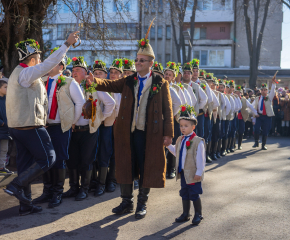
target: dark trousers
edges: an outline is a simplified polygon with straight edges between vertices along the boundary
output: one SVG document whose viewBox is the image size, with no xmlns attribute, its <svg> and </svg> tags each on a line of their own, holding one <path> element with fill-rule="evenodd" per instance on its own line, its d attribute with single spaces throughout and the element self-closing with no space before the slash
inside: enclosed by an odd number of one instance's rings
<svg viewBox="0 0 290 240">
<path fill-rule="evenodd" d="M 112 157 L 113 151 L 113 127 L 111 126 L 107 127 L 102 124 L 99 128 L 99 132 L 98 151 L 97 158 L 99 167 L 107 167 L 109 166 L 110 158 Z"/>
<path fill-rule="evenodd" d="M 131 140 L 132 164 L 132 169 L 133 171 L 132 176 L 136 178 L 138 178 L 138 177 L 140 173 L 140 178 L 139 185 L 141 189 L 143 182 L 144 169 L 145 153 L 146 136 L 146 132 L 141 130 L 136 129 L 132 134 Z"/>
<path fill-rule="evenodd" d="M 62 131 L 60 123 L 59 125 L 55 125 L 47 127 L 46 129 L 50 137 L 55 151 L 56 157 L 56 161 L 52 168 L 55 169 L 65 169 L 66 167 L 65 160 L 69 160 L 69 153 L 68 153 L 70 141 L 71 139 L 72 131 L 71 129 L 65 132 Z"/>
<path fill-rule="evenodd" d="M 211 121 L 209 117 L 204 117 L 204 139 L 207 144 L 210 141 L 211 135 L 212 126 Z"/>
<path fill-rule="evenodd" d="M 220 139 L 223 139 L 225 136 L 225 120 L 220 120 Z"/>
<path fill-rule="evenodd" d="M 73 132 L 72 135 L 71 142 L 69 148 L 69 159 L 67 162 L 68 169 L 77 169 L 87 171 L 92 169 L 92 164 L 94 161 L 96 157 L 97 150 L 97 146 L 98 132 L 96 132 L 92 134 L 90 134 L 88 129 L 88 131 L 77 132 Z"/>
<path fill-rule="evenodd" d="M 175 168 L 176 160 L 175 156 L 173 156 L 173 154 L 168 151 L 167 156 L 167 172 L 169 169 L 169 171 Z M 181 133 L 179 124 L 174 117 L 174 138 L 172 140 L 172 144 L 175 145 L 176 141 L 179 136 L 181 136 Z"/>
<path fill-rule="evenodd" d="M 205 118 L 203 113 L 202 115 L 198 116 L 197 117 L 198 124 L 197 124 L 196 128 L 196 132 L 197 136 L 202 137 L 200 138 L 204 138 L 204 124 Z"/>
<path fill-rule="evenodd" d="M 181 171 L 181 186 L 180 195 L 183 201 L 184 200 L 188 200 L 195 201 L 199 199 L 199 194 L 201 194 L 203 193 L 202 189 L 201 182 L 199 182 L 192 184 L 186 184 L 185 177 L 184 178 L 184 173 L 185 172 Z"/>
<path fill-rule="evenodd" d="M 216 120 L 216 123 L 213 124 L 212 133 L 212 141 L 214 142 L 218 142 L 218 141 L 220 138 L 220 120 L 218 117 Z"/>
<path fill-rule="evenodd" d="M 224 136 L 223 138 L 224 140 L 228 139 L 229 135 L 229 133 L 231 125 L 231 121 L 227 120 L 224 121 L 224 127 L 225 125 L 224 130 Z"/>
<path fill-rule="evenodd" d="M 47 131 L 44 127 L 28 130 L 19 130 L 12 128 L 9 129 L 10 134 L 14 140 L 16 144 L 17 150 L 16 162 L 18 175 L 20 174 L 28 168 L 35 162 L 45 171 L 51 168 L 55 162 L 56 157 L 54 149 L 52 144 L 51 139 Z"/>
<path fill-rule="evenodd" d="M 260 115 L 260 116 L 256 118 L 255 129 L 255 134 L 259 135 L 260 129 L 262 129 L 262 135 L 264 136 L 268 136 L 269 132 L 271 128 L 272 120 L 272 118 L 267 116 L 268 115 Z"/>
<path fill-rule="evenodd" d="M 243 135 L 245 131 L 245 123 L 243 119 L 238 119 L 238 133 L 239 135 Z"/>
<path fill-rule="evenodd" d="M 253 136 L 253 126 L 252 122 L 248 121 L 246 121 L 245 126 L 245 133 L 243 133 L 247 136 Z"/>
<path fill-rule="evenodd" d="M 237 117 L 235 117 L 231 122 L 230 126 L 229 135 L 230 138 L 234 138 L 237 130 Z"/>
</svg>

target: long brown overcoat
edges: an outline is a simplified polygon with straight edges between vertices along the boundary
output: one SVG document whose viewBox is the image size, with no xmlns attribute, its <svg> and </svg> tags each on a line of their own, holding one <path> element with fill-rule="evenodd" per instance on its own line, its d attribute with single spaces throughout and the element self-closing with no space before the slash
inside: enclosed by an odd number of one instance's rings
<svg viewBox="0 0 290 240">
<path fill-rule="evenodd" d="M 173 137 L 173 116 L 171 99 L 168 82 L 152 72 L 152 83 L 151 90 L 154 85 L 159 85 L 161 88 L 159 92 L 151 97 L 149 94 L 146 112 L 146 138 L 145 157 L 143 182 L 142 186 L 145 188 L 161 188 L 165 187 L 166 171 L 166 161 L 163 143 L 163 137 L 166 136 Z M 134 176 L 132 176 L 131 141 L 131 126 L 133 117 L 135 100 L 134 93 L 134 83 L 137 78 L 137 73 L 117 80 L 94 79 L 98 85 L 96 89 L 99 91 L 104 91 L 118 93 L 122 93 L 120 108 L 117 120 L 114 127 L 116 171 L 116 178 L 118 183 L 123 184 L 132 184 Z"/>
<path fill-rule="evenodd" d="M 281 120 L 285 121 L 290 121 L 290 104 L 289 99 L 283 98 L 281 98 L 279 102 L 280 102 L 281 110 L 284 111 L 284 119 Z"/>
</svg>

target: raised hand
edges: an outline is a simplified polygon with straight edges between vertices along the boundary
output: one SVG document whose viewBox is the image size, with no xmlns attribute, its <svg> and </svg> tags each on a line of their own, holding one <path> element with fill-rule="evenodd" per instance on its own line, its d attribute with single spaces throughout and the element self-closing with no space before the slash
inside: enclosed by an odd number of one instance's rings
<svg viewBox="0 0 290 240">
<path fill-rule="evenodd" d="M 79 38 L 79 36 L 77 34 L 80 32 L 78 31 L 74 31 L 76 32 L 72 32 L 69 36 L 66 42 L 70 45 L 71 45 L 77 42 Z"/>
</svg>

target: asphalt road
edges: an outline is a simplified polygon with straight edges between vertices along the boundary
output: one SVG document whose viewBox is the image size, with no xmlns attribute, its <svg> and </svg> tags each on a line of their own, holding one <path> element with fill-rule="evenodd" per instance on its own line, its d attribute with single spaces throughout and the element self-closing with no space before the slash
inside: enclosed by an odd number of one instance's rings
<svg viewBox="0 0 290 240">
<path fill-rule="evenodd" d="M 98 198 L 92 196 L 81 202 L 77 202 L 72 199 L 65 199 L 61 205 L 54 209 L 48 209 L 46 204 L 41 204 L 44 210 L 40 213 L 22 217 L 18 216 L 18 205 L 17 201 L 0 190 L 0 239 L 105 239 L 224 239 L 290 239 L 290 193 L 289 189 L 290 183 L 290 138 L 269 138 L 268 151 L 255 150 L 251 148 L 252 142 L 247 141 L 243 142 L 243 149 L 225 157 L 212 164 L 207 165 L 203 187 L 204 193 L 201 197 L 203 206 L 203 213 L 204 219 L 200 225 L 196 227 L 191 226 L 190 221 L 179 225 L 173 220 L 180 215 L 182 211 L 181 199 L 179 195 L 180 183 L 173 180 L 167 180 L 165 189 L 151 189 L 148 205 L 148 214 L 144 220 L 135 220 L 133 213 L 121 216 L 112 215 L 111 209 L 120 203 L 119 188 L 113 193 L 108 193 Z M 42 184 L 33 184 L 33 198 L 40 196 L 42 189 Z M 65 190 L 68 190 L 68 179 L 65 184 Z"/>
</svg>

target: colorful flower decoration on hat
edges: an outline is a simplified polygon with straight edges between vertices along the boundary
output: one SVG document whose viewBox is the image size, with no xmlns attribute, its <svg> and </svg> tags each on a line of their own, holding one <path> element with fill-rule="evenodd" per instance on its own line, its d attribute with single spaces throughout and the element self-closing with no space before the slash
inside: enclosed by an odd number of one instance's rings
<svg viewBox="0 0 290 240">
<path fill-rule="evenodd" d="M 199 77 L 201 77 L 205 78 L 206 74 L 206 71 L 201 69 L 199 69 Z"/>
<path fill-rule="evenodd" d="M 176 77 L 178 72 L 178 67 L 176 63 L 174 62 L 169 61 L 168 63 L 167 61 L 166 68 L 164 71 L 164 73 L 167 69 L 168 70 L 172 71 L 175 75 Z"/>
<path fill-rule="evenodd" d="M 126 70 L 134 72 L 136 71 L 135 66 L 135 65 L 134 61 L 126 58 L 121 59 L 123 60 L 123 64 L 124 68 L 123 70 Z"/>
<path fill-rule="evenodd" d="M 213 80 L 213 73 L 206 73 L 205 78 L 207 80 Z"/>
<path fill-rule="evenodd" d="M 183 67 L 183 71 L 188 71 L 192 72 L 192 67 L 190 62 L 188 62 L 184 64 Z"/>
<path fill-rule="evenodd" d="M 241 85 L 236 85 L 235 89 L 237 90 L 235 91 L 241 91 L 242 89 Z"/>
<path fill-rule="evenodd" d="M 196 113 L 194 107 L 191 106 L 187 104 L 183 104 L 185 105 L 181 105 L 180 108 L 178 121 L 182 119 L 184 119 L 188 120 L 195 121 L 196 125 L 197 124 Z"/>
<path fill-rule="evenodd" d="M 144 38 L 140 39 L 142 40 L 138 40 L 138 47 L 142 49 L 144 49 L 148 46 L 149 42 L 149 40 Z"/>
<path fill-rule="evenodd" d="M 262 83 L 261 86 L 261 88 L 268 88 L 267 84 L 266 83 Z"/>
<path fill-rule="evenodd" d="M 40 46 L 38 42 L 33 39 L 28 39 L 24 41 L 20 41 L 20 42 L 15 44 L 16 47 L 18 51 L 19 57 L 19 61 L 21 61 L 32 55 L 36 53 L 41 53 L 40 48 Z"/>
<path fill-rule="evenodd" d="M 72 62 L 73 68 L 76 67 L 81 67 L 85 69 L 86 71 L 87 69 L 87 64 L 85 60 L 84 62 L 84 57 L 82 56 L 78 56 L 80 57 L 74 57 L 72 58 Z"/>
<path fill-rule="evenodd" d="M 158 61 L 155 61 L 152 67 L 152 71 L 155 72 L 157 72 L 163 75 L 163 68 L 162 64 L 157 62 Z"/>
<path fill-rule="evenodd" d="M 113 67 L 122 68 L 123 64 L 123 63 L 122 59 L 115 59 L 112 64 Z"/>
<path fill-rule="evenodd" d="M 233 80 L 229 80 L 227 83 L 227 87 L 235 87 L 235 81 Z"/>
<path fill-rule="evenodd" d="M 193 69 L 198 69 L 199 67 L 199 59 L 194 59 L 190 62 Z"/>
<path fill-rule="evenodd" d="M 16 48 L 19 48 L 23 50 L 24 51 L 26 51 L 27 44 L 29 44 L 29 46 L 35 49 L 38 49 L 39 51 L 40 47 L 40 46 L 38 42 L 33 39 L 28 39 L 24 41 L 20 41 L 20 42 L 15 44 Z"/>
</svg>

